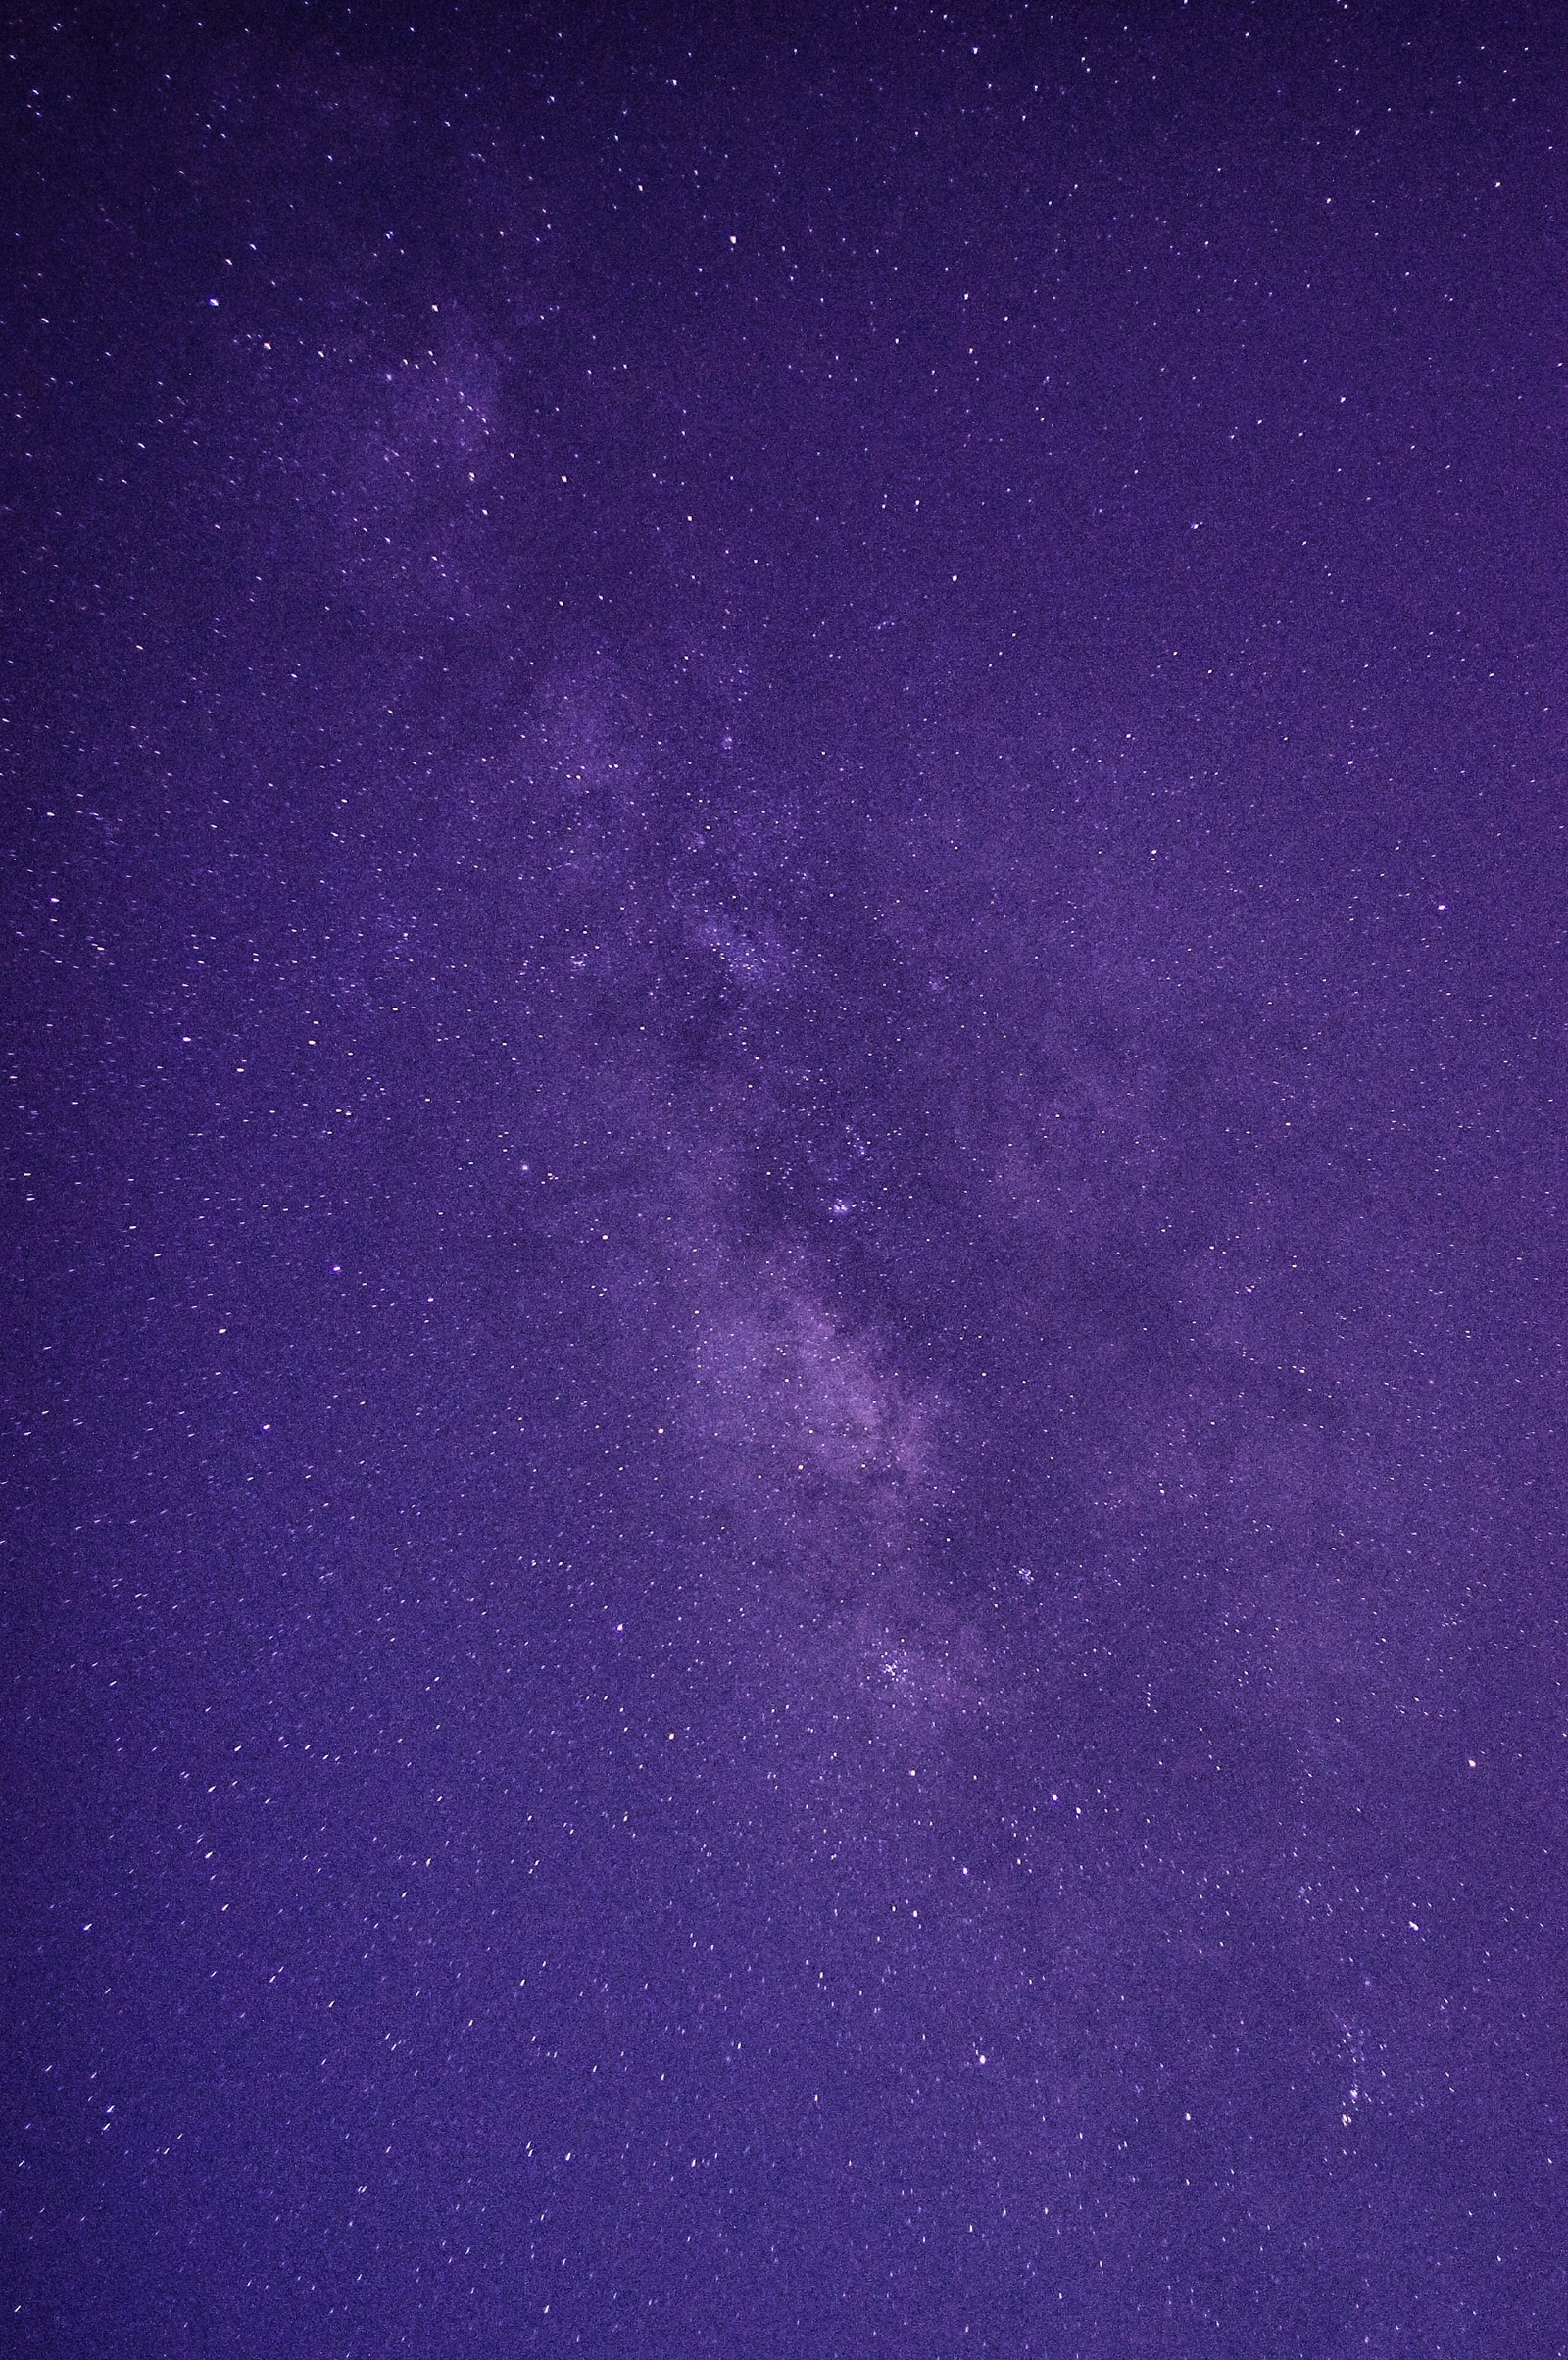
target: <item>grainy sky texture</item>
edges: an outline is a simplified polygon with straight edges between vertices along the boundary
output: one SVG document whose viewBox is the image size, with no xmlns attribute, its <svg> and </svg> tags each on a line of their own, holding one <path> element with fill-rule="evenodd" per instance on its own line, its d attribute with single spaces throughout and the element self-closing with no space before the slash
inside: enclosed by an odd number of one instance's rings
<svg viewBox="0 0 1568 2360">
<path fill-rule="evenodd" d="M 4 2349 L 29 2360 L 502 2360 L 565 2352 L 676 2360 L 1539 2360 L 1567 2349 L 1562 1457 L 1568 45 L 1557 9 L 1298 4 L 1124 9 L 289 8 L 15 12 L 8 39 L 4 696 L 15 1211 L 10 1500 Z"/>
</svg>

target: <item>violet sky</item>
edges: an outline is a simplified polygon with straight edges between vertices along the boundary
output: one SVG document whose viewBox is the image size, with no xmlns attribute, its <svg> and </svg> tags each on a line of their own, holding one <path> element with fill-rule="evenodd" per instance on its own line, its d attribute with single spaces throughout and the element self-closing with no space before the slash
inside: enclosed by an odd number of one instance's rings
<svg viewBox="0 0 1568 2360">
<path fill-rule="evenodd" d="M 33 2360 L 501 2360 L 555 2353 L 743 2360 L 1544 2360 L 1567 2349 L 1562 1456 L 1568 36 L 1549 7 L 451 7 L 21 8 L 8 37 L 4 691 L 14 1220 L 6 1761 L 12 1818 L 1 2349 Z"/>
</svg>

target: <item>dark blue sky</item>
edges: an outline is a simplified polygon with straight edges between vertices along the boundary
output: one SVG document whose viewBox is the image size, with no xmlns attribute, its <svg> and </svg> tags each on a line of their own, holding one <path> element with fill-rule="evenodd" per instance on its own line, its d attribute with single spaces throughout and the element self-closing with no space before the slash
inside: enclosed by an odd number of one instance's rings
<svg viewBox="0 0 1568 2360">
<path fill-rule="evenodd" d="M 1312 5 L 720 12 L 330 8 L 20 12 L 8 53 L 4 686 L 15 1219 L 6 1776 L 12 1812 L 6 2349 L 53 2360 L 592 2354 L 1000 2360 L 1510 2360 L 1566 2350 L 1562 1637 L 1566 53 L 1553 11 Z"/>
</svg>

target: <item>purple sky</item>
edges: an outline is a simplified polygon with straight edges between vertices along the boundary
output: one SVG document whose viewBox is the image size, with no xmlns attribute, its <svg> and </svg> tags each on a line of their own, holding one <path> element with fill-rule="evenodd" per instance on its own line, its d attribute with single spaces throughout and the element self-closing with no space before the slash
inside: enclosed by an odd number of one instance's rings
<svg viewBox="0 0 1568 2360">
<path fill-rule="evenodd" d="M 1557 10 L 1299 6 L 674 11 L 577 7 L 21 10 L 8 43 L 4 703 L 17 1290 L 11 1328 L 7 2246 L 0 2345 L 27 2360 L 493 2360 L 570 2352 L 675 2360 L 1545 2360 L 1568 2347 L 1562 1567 L 1568 40 Z"/>
</svg>

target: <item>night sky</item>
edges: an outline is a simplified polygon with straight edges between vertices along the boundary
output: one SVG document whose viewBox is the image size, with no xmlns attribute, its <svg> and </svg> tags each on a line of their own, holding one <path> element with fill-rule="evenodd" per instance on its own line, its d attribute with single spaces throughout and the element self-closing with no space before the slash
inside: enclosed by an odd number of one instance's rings
<svg viewBox="0 0 1568 2360">
<path fill-rule="evenodd" d="M 8 1460 L 3 2350 L 30 2360 L 506 2360 L 531 2354 L 894 2360 L 1545 2360 L 1568 2349 L 1563 1450 L 1568 560 L 1568 25 L 1554 7 L 480 8 L 13 11 L 5 58 L 3 706 L 13 1233 Z"/>
</svg>

